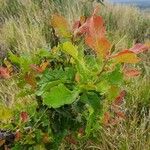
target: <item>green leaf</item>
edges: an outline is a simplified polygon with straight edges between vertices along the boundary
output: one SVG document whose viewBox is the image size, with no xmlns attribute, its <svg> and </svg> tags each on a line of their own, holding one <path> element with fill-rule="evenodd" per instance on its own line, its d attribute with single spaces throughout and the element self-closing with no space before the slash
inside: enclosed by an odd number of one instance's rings
<svg viewBox="0 0 150 150">
<path fill-rule="evenodd" d="M 89 107 L 88 108 L 89 113 L 87 119 L 87 123 L 85 132 L 88 137 L 94 128 L 95 130 L 98 122 L 97 117 L 100 116 L 100 115 L 102 111 L 101 104 L 100 100 L 101 102 L 100 96 L 97 94 L 93 92 L 87 92 L 89 93 L 84 93 L 81 97 L 80 99 L 82 100 L 80 101 L 86 104 L 88 104 Z"/>
<path fill-rule="evenodd" d="M 110 87 L 109 83 L 107 82 L 109 81 L 103 80 L 101 81 L 100 82 L 96 84 L 96 90 L 102 94 L 103 94 L 107 93 Z"/>
<path fill-rule="evenodd" d="M 54 69 L 50 69 L 46 71 L 45 71 L 41 77 L 41 79 L 39 83 L 37 83 L 41 86 L 43 86 L 43 84 L 52 84 L 49 82 L 55 81 L 57 82 L 59 80 L 63 82 L 72 81 L 73 81 L 75 76 L 75 69 L 72 67 L 66 67 L 64 68 L 59 68 L 59 69 L 57 68 L 53 70 Z"/>
<path fill-rule="evenodd" d="M 50 50 L 49 52 L 47 49 L 39 49 L 36 54 L 37 55 L 41 58 L 47 57 L 46 58 L 51 56 Z"/>
<path fill-rule="evenodd" d="M 19 65 L 23 72 L 27 72 L 31 69 L 30 66 L 33 62 L 33 57 L 32 59 L 30 55 L 25 55 L 17 56 L 12 53 L 9 53 L 9 59 L 14 63 L 18 65 Z"/>
<path fill-rule="evenodd" d="M 88 55 L 84 57 L 85 62 L 88 68 L 89 69 L 94 72 L 98 72 L 100 68 L 100 66 L 97 61 L 95 57 L 96 56 L 90 55 Z"/>
<path fill-rule="evenodd" d="M 49 82 L 42 84 L 40 88 L 36 91 L 36 95 L 39 96 L 41 96 L 44 92 L 49 91 L 52 87 L 56 86 L 61 83 L 62 83 L 63 80 L 57 80 L 55 81 Z"/>
<path fill-rule="evenodd" d="M 89 107 L 88 111 L 89 109 L 89 115 L 87 121 L 85 132 L 86 132 L 86 136 L 89 136 L 92 131 L 93 128 L 95 124 L 96 119 L 96 115 L 95 112 L 94 112 L 92 107 Z"/>
<path fill-rule="evenodd" d="M 107 99 L 107 100 L 111 102 L 112 101 L 119 95 L 120 89 L 118 86 L 111 86 L 108 92 Z"/>
<path fill-rule="evenodd" d="M 107 78 L 108 82 L 114 85 L 118 85 L 122 83 L 123 81 L 123 74 L 120 70 L 120 66 L 116 66 L 115 70 L 108 74 Z"/>
<path fill-rule="evenodd" d="M 65 85 L 61 83 L 60 85 L 59 83 L 59 85 L 52 88 L 51 88 L 50 92 L 46 92 L 43 96 L 43 103 L 47 105 L 49 107 L 58 108 L 66 104 L 70 104 L 74 102 L 77 98 L 79 94 L 79 91 L 77 90 L 71 91 L 67 88 L 66 87 Z"/>
<path fill-rule="evenodd" d="M 75 59 L 78 60 L 78 49 L 77 51 L 78 47 L 76 46 L 75 46 L 70 42 L 67 42 L 63 43 L 62 47 L 64 52 L 68 53 L 70 55 Z"/>
<path fill-rule="evenodd" d="M 12 53 L 10 51 L 9 55 L 9 59 L 14 63 L 19 65 L 20 63 L 20 58 Z"/>
<path fill-rule="evenodd" d="M 89 93 L 84 93 L 81 97 L 80 99 L 82 102 L 91 106 L 96 113 L 98 111 L 99 113 L 98 109 L 99 111 L 101 107 L 100 99 L 101 100 L 99 95 L 93 92 L 87 92 Z"/>
</svg>

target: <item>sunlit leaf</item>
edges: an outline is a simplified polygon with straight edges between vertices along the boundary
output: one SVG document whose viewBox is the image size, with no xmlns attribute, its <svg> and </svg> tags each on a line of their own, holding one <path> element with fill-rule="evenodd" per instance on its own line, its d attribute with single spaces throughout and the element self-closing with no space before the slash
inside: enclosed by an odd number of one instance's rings
<svg viewBox="0 0 150 150">
<path fill-rule="evenodd" d="M 73 29 L 71 30 L 76 31 L 81 25 L 80 20 L 76 21 L 75 21 L 73 25 Z"/>
<path fill-rule="evenodd" d="M 88 21 L 85 22 L 85 23 L 81 25 L 80 22 L 76 22 L 76 24 L 74 26 L 74 31 L 73 29 L 74 33 L 74 37 L 76 37 L 78 35 L 82 35 L 88 32 L 89 28 L 88 25 Z M 79 28 L 76 27 L 79 26 Z M 88 19 L 87 18 L 87 20 L 88 20 Z M 77 23 L 78 23 L 78 24 L 77 25 Z"/>
<path fill-rule="evenodd" d="M 70 55 L 75 59 L 78 59 L 78 49 L 77 51 L 78 47 L 76 46 L 75 46 L 70 42 L 67 42 L 63 43 L 62 47 L 64 52 L 68 53 Z"/>
<path fill-rule="evenodd" d="M 69 24 L 68 24 L 66 19 L 64 17 L 57 14 L 54 14 L 51 21 L 52 26 L 56 29 L 59 35 L 63 37 L 70 37 L 71 36 L 69 28 Z"/>
<path fill-rule="evenodd" d="M 3 123 L 3 120 L 5 122 L 10 121 L 13 115 L 12 110 L 9 108 L 5 106 L 1 105 L 0 106 L 0 119 Z"/>
<path fill-rule="evenodd" d="M 96 85 L 96 90 L 98 91 L 102 94 L 107 93 L 110 87 L 109 83 L 105 80 L 103 80 L 97 84 Z"/>
<path fill-rule="evenodd" d="M 105 37 L 101 38 L 93 38 L 93 37 L 89 35 L 87 36 L 86 36 L 85 40 L 86 44 L 96 52 L 99 56 L 103 56 L 103 57 L 107 55 L 108 53 L 108 51 L 110 47 L 110 43 L 109 42 Z"/>
<path fill-rule="evenodd" d="M 139 62 L 140 60 L 135 53 L 130 51 L 131 50 L 125 50 L 121 52 L 120 52 L 112 57 L 117 63 L 129 63 L 134 64 Z"/>
</svg>

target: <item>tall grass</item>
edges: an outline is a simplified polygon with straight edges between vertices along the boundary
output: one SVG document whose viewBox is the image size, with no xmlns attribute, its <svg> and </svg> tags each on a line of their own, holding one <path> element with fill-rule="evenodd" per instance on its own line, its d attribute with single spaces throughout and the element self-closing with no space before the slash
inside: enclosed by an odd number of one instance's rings
<svg viewBox="0 0 150 150">
<path fill-rule="evenodd" d="M 34 53 L 38 49 L 43 47 L 50 49 L 52 38 L 50 26 L 50 19 L 52 14 L 57 12 L 65 16 L 69 20 L 70 24 L 81 16 L 90 14 L 93 8 L 97 4 L 87 0 L 42 0 L 44 1 L 36 0 L 0 0 L 0 14 L 1 18 L 0 31 L 0 60 L 6 56 L 8 51 L 12 51 L 18 53 L 25 53 L 23 52 Z M 148 131 L 150 131 L 150 91 L 149 93 L 150 86 L 150 82 L 149 75 L 150 66 L 149 55 L 143 55 L 144 61 L 140 65 L 143 71 L 143 75 L 140 77 L 132 80 L 133 84 L 127 87 L 128 95 L 126 101 L 126 108 L 128 113 L 128 117 L 126 121 L 119 125 L 115 127 L 107 128 L 103 128 L 99 133 L 96 141 L 81 143 L 77 146 L 72 146 L 72 149 L 86 149 L 117 150 L 129 150 L 133 149 L 138 150 L 147 150 L 150 146 L 150 136 Z M 129 47 L 136 42 L 143 42 L 149 40 L 148 37 L 150 33 L 150 16 L 140 11 L 138 8 L 126 6 L 105 4 L 107 5 L 101 7 L 101 11 L 100 13 L 104 18 L 106 25 L 109 39 L 114 43 L 119 43 L 116 45 L 118 50 Z M 15 81 L 10 80 L 9 82 L 0 81 L 0 99 L 6 104 L 8 100 L 11 103 L 16 101 L 17 87 Z M 67 144 L 63 143 L 61 149 L 70 149 Z"/>
<path fill-rule="evenodd" d="M 66 1 L 58 0 L 46 0 L 42 1 L 36 0 L 37 1 L 31 0 L 3 0 L 0 5 L 1 9 L 1 18 L 2 22 L 1 27 L 1 45 L 7 49 L 13 50 L 18 52 L 25 51 L 32 51 L 32 52 L 38 48 L 44 47 L 48 47 L 51 41 L 50 20 L 51 15 L 56 12 L 62 14 L 70 21 L 70 25 L 76 19 L 77 19 L 82 15 L 89 15 L 93 8 L 94 4 L 85 0 L 77 0 L 79 1 L 71 0 L 64 0 Z M 101 15 L 104 17 L 107 27 L 108 34 L 112 42 L 117 42 L 119 38 L 125 37 L 125 38 L 122 44 L 125 46 L 131 46 L 133 41 L 138 41 L 143 42 L 148 34 L 150 30 L 150 20 L 147 15 L 143 14 L 136 8 L 126 6 L 122 6 L 118 5 L 118 6 L 107 5 L 101 7 Z"/>
</svg>

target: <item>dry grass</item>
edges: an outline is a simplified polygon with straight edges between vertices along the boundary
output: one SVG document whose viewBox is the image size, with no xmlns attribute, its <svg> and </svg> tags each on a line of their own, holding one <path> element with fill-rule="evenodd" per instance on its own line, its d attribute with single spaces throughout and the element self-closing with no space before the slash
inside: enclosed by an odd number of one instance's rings
<svg viewBox="0 0 150 150">
<path fill-rule="evenodd" d="M 51 39 L 50 28 L 49 29 L 50 23 L 50 18 L 52 13 L 57 12 L 63 14 L 72 24 L 72 21 L 78 18 L 82 15 L 89 15 L 95 4 L 93 4 L 90 2 L 78 0 L 79 1 L 74 1 L 66 0 L 62 2 L 58 0 L 54 2 L 47 0 L 40 3 L 40 1 L 22 0 L 16 0 L 12 1 L 8 0 L 4 0 L 1 4 L 2 23 L 0 33 L 1 33 L 0 42 L 1 45 L 4 45 L 5 48 L 8 49 L 19 52 L 26 52 L 24 51 L 33 52 L 38 48 L 45 47 L 49 47 Z M 104 17 L 106 24 L 109 38 L 114 42 L 117 42 L 120 38 L 125 37 L 123 42 L 121 43 L 122 47 L 126 47 L 130 46 L 135 40 L 138 41 L 143 42 L 150 31 L 150 20 L 148 15 L 142 13 L 136 8 L 117 5 L 119 6 L 106 5 L 105 7 L 101 7 L 101 15 Z"/>
</svg>

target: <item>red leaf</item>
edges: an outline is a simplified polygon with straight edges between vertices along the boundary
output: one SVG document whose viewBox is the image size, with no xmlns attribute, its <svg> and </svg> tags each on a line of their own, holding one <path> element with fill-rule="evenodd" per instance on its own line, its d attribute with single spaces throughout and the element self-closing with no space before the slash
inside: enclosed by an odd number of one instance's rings
<svg viewBox="0 0 150 150">
<path fill-rule="evenodd" d="M 124 72 L 125 76 L 129 77 L 133 77 L 138 76 L 142 73 L 138 70 L 136 69 L 125 69 Z"/>
<path fill-rule="evenodd" d="M 73 29 L 75 37 L 76 35 L 80 35 L 85 33 L 88 33 L 89 31 L 89 22 L 91 18 L 87 18 L 87 20 L 83 15 L 82 17 L 81 15 L 80 20 L 76 21 L 73 25 Z M 94 10 L 92 16 L 96 16 L 96 12 L 97 13 L 99 9 L 98 5 Z"/>
<path fill-rule="evenodd" d="M 108 53 L 109 47 L 110 49 L 110 44 L 108 40 L 105 35 L 106 30 L 105 30 L 103 18 L 100 16 L 96 16 L 96 12 L 97 13 L 99 9 L 97 6 L 94 11 L 92 16 L 91 17 L 86 19 L 86 22 L 80 25 L 81 22 L 76 22 L 75 27 L 77 28 L 79 25 L 80 27 L 74 31 L 74 36 L 84 34 L 86 34 L 85 39 L 85 43 L 91 48 L 100 56 L 105 57 Z"/>
<path fill-rule="evenodd" d="M 101 16 L 92 16 L 87 22 L 88 28 L 87 33 L 85 39 L 86 44 L 93 49 L 94 49 L 95 52 L 99 55 L 103 57 L 105 57 L 108 53 L 109 47 L 110 49 L 110 44 L 106 37 L 105 36 L 105 29 L 103 20 Z"/>
<path fill-rule="evenodd" d="M 82 17 L 81 15 L 80 20 L 76 21 L 75 22 L 73 25 L 73 30 L 74 34 L 75 32 L 79 32 L 80 31 L 79 29 L 84 23 L 85 25 L 86 19 L 83 15 Z M 80 34 L 81 33 L 79 33 L 79 34 Z"/>
<path fill-rule="evenodd" d="M 21 112 L 20 115 L 20 120 L 24 123 L 28 121 L 29 119 L 28 113 L 26 112 Z"/>
<path fill-rule="evenodd" d="M 105 37 L 101 38 L 98 38 L 96 39 L 89 35 L 85 37 L 85 41 L 88 46 L 93 49 L 94 49 L 95 52 L 99 55 L 103 57 L 105 57 L 109 52 L 108 51 L 110 47 L 110 43 L 109 42 Z"/>
<path fill-rule="evenodd" d="M 85 39 L 86 44 L 91 48 L 94 49 L 95 47 L 94 41 L 92 37 L 90 36 L 86 36 Z"/>
<path fill-rule="evenodd" d="M 148 50 L 150 48 L 145 44 L 137 43 L 139 44 L 135 44 L 131 49 L 130 47 L 130 51 L 131 51 L 137 54 L 141 53 Z"/>
<path fill-rule="evenodd" d="M 0 78 L 2 78 L 6 79 L 10 78 L 10 74 L 8 68 L 2 67 L 0 67 Z"/>
<path fill-rule="evenodd" d="M 96 14 L 98 10 L 98 9 L 97 7 L 94 11 L 94 12 L 91 18 L 89 18 L 88 22 L 87 20 L 88 27 L 88 31 L 86 35 L 85 41 L 88 46 L 94 49 L 97 54 L 103 57 L 105 57 L 108 53 L 109 47 L 110 49 L 110 44 L 108 40 L 105 35 L 106 30 L 105 29 L 103 18 L 100 16 L 96 16 Z"/>
<path fill-rule="evenodd" d="M 17 131 L 15 135 L 15 141 L 19 141 L 21 139 L 22 135 L 20 131 Z"/>
<path fill-rule="evenodd" d="M 81 22 L 80 21 L 78 21 L 74 24 L 73 31 L 74 31 L 74 37 L 76 37 L 77 35 L 81 35 L 84 34 L 88 32 L 88 29 L 90 29 L 88 28 L 88 19 L 86 20 L 86 22 L 81 25 Z M 79 27 L 78 26 L 79 26 Z M 78 27 L 78 28 L 77 28 Z"/>
<path fill-rule="evenodd" d="M 117 98 L 116 96 L 115 102 L 114 100 L 113 104 L 116 105 L 120 106 L 123 102 L 123 100 L 126 94 L 126 91 L 124 90 L 123 91 L 122 90 Z"/>
<path fill-rule="evenodd" d="M 98 38 L 99 37 L 103 37 L 105 33 L 105 30 L 103 18 L 100 16 L 93 16 L 89 19 L 88 23 L 89 29 L 89 33 L 87 33 L 94 37 L 96 36 Z"/>
</svg>

